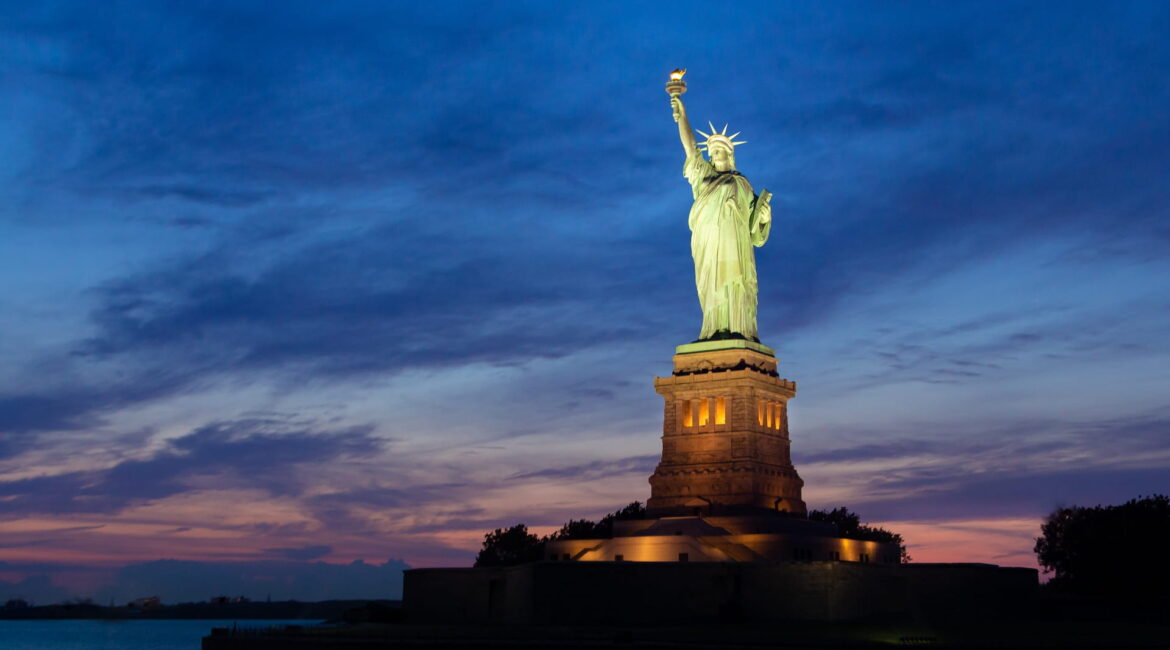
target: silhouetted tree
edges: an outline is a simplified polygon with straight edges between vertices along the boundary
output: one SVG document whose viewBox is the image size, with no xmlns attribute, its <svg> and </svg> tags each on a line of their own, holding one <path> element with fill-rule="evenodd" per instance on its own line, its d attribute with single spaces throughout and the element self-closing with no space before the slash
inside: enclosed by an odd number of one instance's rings
<svg viewBox="0 0 1170 650">
<path fill-rule="evenodd" d="M 599 524 L 590 520 L 580 519 L 582 520 L 571 520 L 566 523 L 558 530 L 550 534 L 546 539 L 550 541 L 558 540 L 587 539 L 595 538 L 599 537 Z"/>
<path fill-rule="evenodd" d="M 879 527 L 862 524 L 859 515 L 842 506 L 831 510 L 810 510 L 807 515 L 810 520 L 827 522 L 835 524 L 841 536 L 847 538 L 893 544 L 898 545 L 900 562 L 909 563 L 912 559 L 908 552 L 904 541 L 901 535 Z"/>
<path fill-rule="evenodd" d="M 840 507 L 832 510 L 812 510 L 808 512 L 807 516 L 809 520 L 828 522 L 836 525 L 839 533 L 843 536 L 850 537 L 849 533 L 855 533 L 859 528 L 861 524 L 859 515 L 850 511 L 844 507 Z"/>
<path fill-rule="evenodd" d="M 615 521 L 618 520 L 627 520 L 642 519 L 646 517 L 646 507 L 639 501 L 634 501 L 620 509 L 604 517 L 602 521 L 609 520 Z"/>
<path fill-rule="evenodd" d="M 518 524 L 510 528 L 493 530 L 485 535 L 483 545 L 475 561 L 474 567 L 510 566 L 538 560 L 542 557 L 543 547 L 543 540 L 530 533 L 524 524 Z"/>
<path fill-rule="evenodd" d="M 571 539 L 588 539 L 609 538 L 613 537 L 613 525 L 615 521 L 645 518 L 645 506 L 640 501 L 634 501 L 620 509 L 604 516 L 600 521 L 596 522 L 589 520 L 571 520 L 545 539 L 549 541 Z"/>
<path fill-rule="evenodd" d="M 596 531 L 598 538 L 609 538 L 613 537 L 614 522 L 618 521 L 640 519 L 645 518 L 646 512 L 644 505 L 638 501 L 634 501 L 620 509 L 603 517 L 598 523 Z"/>
<path fill-rule="evenodd" d="M 606 515 L 598 522 L 583 519 L 568 521 L 558 530 L 541 539 L 530 533 L 524 524 L 518 524 L 508 529 L 497 529 L 485 535 L 483 545 L 475 561 L 474 567 L 499 566 L 509 566 L 542 559 L 544 542 L 558 540 L 611 538 L 613 534 L 613 525 L 615 521 L 644 518 L 646 513 L 644 505 L 638 501 L 634 501 L 620 509 Z"/>
<path fill-rule="evenodd" d="M 634 501 L 620 509 L 605 516 L 598 522 L 583 519 L 568 521 L 558 530 L 541 539 L 530 533 L 524 524 L 518 524 L 508 529 L 497 529 L 485 535 L 483 545 L 473 565 L 477 567 L 498 566 L 509 566 L 542 559 L 544 542 L 557 540 L 609 538 L 613 536 L 613 525 L 615 521 L 644 518 L 646 511 L 642 502 Z"/>
<path fill-rule="evenodd" d="M 1170 536 L 1170 496 L 1154 495 L 1149 497 L 1133 499 L 1121 505 L 1088 508 L 1076 506 L 1057 509 L 1048 516 L 1042 525 L 1042 536 L 1036 539 L 1034 550 L 1042 567 L 1055 574 L 1050 584 L 1055 588 L 1087 594 L 1127 597 L 1146 602 L 1152 597 L 1164 601 L 1170 588 L 1170 559 L 1160 548 Z"/>
</svg>

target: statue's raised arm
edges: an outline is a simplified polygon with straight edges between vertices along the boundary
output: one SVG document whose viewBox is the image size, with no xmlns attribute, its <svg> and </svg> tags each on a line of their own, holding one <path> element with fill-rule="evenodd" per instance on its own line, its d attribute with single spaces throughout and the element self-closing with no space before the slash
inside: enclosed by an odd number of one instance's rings
<svg viewBox="0 0 1170 650">
<path fill-rule="evenodd" d="M 688 158 L 697 154 L 697 148 L 694 133 L 690 125 L 683 102 L 679 96 L 671 96 L 671 102 L 674 119 L 678 125 L 680 139 L 685 152 Z"/>
</svg>

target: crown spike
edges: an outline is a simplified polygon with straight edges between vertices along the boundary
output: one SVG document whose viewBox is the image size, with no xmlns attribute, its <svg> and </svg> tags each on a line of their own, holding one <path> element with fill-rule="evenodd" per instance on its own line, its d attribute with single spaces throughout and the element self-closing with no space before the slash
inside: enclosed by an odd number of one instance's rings
<svg viewBox="0 0 1170 650">
<path fill-rule="evenodd" d="M 722 135 L 726 135 L 728 125 L 726 122 L 721 132 Z"/>
<path fill-rule="evenodd" d="M 701 131 L 702 130 L 695 129 L 695 131 L 699 134 L 705 139 L 708 139 L 712 136 L 708 134 Z"/>
<path fill-rule="evenodd" d="M 711 130 L 712 135 L 716 134 L 717 130 L 715 126 L 709 121 L 709 126 Z"/>
<path fill-rule="evenodd" d="M 729 136 L 727 137 L 732 140 L 739 135 L 740 135 L 740 132 L 736 132 L 736 133 Z"/>
</svg>

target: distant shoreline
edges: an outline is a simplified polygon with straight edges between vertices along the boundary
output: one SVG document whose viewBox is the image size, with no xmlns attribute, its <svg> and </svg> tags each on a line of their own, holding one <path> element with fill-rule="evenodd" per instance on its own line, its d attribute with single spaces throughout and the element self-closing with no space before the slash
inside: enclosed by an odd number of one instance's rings
<svg viewBox="0 0 1170 650">
<path fill-rule="evenodd" d="M 390 609 L 399 609 L 402 601 L 396 600 L 363 600 L 334 600 L 311 602 L 290 601 L 229 603 L 185 603 L 141 609 L 124 606 L 111 607 L 92 604 L 61 604 L 12 608 L 0 608 L 0 620 L 72 620 L 87 619 L 110 620 L 201 620 L 234 619 L 246 620 L 263 619 L 340 620 L 347 611 L 364 608 L 374 604 Z"/>
</svg>

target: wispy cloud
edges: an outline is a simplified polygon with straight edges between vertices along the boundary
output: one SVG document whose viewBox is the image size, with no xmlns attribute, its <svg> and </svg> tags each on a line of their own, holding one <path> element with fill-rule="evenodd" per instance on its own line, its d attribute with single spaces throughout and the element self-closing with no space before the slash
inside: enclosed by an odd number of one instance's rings
<svg viewBox="0 0 1170 650">
<path fill-rule="evenodd" d="M 588 463 L 554 468 L 549 468 L 513 475 L 509 480 L 520 480 L 537 478 L 548 479 L 564 479 L 580 481 L 590 481 L 609 477 L 615 475 L 642 472 L 648 475 L 652 472 L 660 459 L 660 455 L 654 454 L 607 461 L 593 461 Z"/>
<path fill-rule="evenodd" d="M 115 513 L 132 504 L 165 498 L 200 488 L 199 479 L 213 478 L 218 487 L 260 488 L 276 496 L 300 493 L 304 488 L 295 469 L 300 465 L 374 453 L 381 449 L 383 442 L 372 435 L 370 427 L 320 432 L 297 427 L 297 423 L 269 420 L 246 420 L 210 424 L 184 436 L 168 441 L 162 451 L 145 460 L 127 460 L 108 468 L 17 480 L 0 484 L 0 512 L 28 514 L 36 513 L 99 512 Z"/>
</svg>

